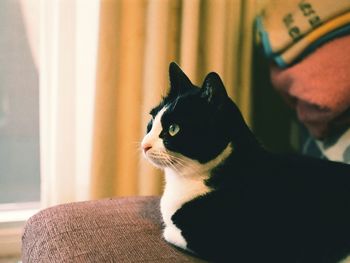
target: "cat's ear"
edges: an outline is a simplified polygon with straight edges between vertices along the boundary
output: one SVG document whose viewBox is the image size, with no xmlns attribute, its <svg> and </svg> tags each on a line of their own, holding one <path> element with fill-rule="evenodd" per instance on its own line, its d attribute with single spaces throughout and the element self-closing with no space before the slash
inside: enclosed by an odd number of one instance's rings
<svg viewBox="0 0 350 263">
<path fill-rule="evenodd" d="M 213 72 L 210 72 L 206 77 L 203 83 L 202 88 L 202 92 L 201 97 L 205 99 L 211 104 L 217 105 L 218 106 L 222 104 L 226 100 L 228 96 L 226 90 L 222 81 L 220 77 L 217 73 Z"/>
<path fill-rule="evenodd" d="M 170 88 L 170 90 L 167 96 L 175 98 L 189 90 L 193 85 L 190 80 L 177 64 L 175 62 L 171 62 L 169 68 Z"/>
</svg>

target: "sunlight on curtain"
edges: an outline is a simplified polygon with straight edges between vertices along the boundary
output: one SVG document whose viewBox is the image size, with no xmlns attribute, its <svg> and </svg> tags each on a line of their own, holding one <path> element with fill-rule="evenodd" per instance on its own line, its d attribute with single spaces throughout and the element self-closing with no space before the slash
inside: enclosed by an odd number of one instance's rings
<svg viewBox="0 0 350 263">
<path fill-rule="evenodd" d="M 39 62 L 40 74 L 40 135 L 41 189 L 42 203 L 43 207 L 51 206 L 55 204 L 90 199 L 90 187 L 92 140 L 92 134 L 96 67 L 99 13 L 99 0 L 93 0 L 88 1 L 82 0 L 53 0 L 51 1 L 40 1 L 40 28 L 38 29 L 40 38 Z"/>
<path fill-rule="evenodd" d="M 161 194 L 163 177 L 142 158 L 138 145 L 144 133 L 150 108 L 155 105 L 168 88 L 168 64 L 175 60 L 198 86 L 205 76 L 209 71 L 217 71 L 222 77 L 227 87 L 229 94 L 241 108 L 249 124 L 251 106 L 250 101 L 251 55 L 253 31 L 253 22 L 256 6 L 256 0 L 243 1 L 219 0 L 215 1 L 203 0 L 184 1 L 176 0 L 102 0 L 100 12 L 100 35 L 97 72 L 93 155 L 92 160 L 92 171 L 91 194 L 93 198 L 140 194 L 144 195 Z"/>
</svg>

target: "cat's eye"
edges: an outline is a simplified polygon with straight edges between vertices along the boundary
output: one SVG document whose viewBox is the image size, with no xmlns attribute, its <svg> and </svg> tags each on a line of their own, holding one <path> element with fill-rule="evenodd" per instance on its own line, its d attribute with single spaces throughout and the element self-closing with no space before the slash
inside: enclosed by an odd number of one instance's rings
<svg viewBox="0 0 350 263">
<path fill-rule="evenodd" d="M 171 136 L 175 136 L 180 130 L 180 126 L 177 124 L 171 124 L 169 127 L 168 131 Z"/>
</svg>

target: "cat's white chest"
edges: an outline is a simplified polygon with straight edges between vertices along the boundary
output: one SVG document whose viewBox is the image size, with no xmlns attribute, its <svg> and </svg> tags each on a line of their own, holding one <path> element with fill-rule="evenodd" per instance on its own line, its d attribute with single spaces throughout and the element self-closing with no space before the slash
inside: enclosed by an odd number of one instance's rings
<svg viewBox="0 0 350 263">
<path fill-rule="evenodd" d="M 176 227 L 172 222 L 171 218 L 177 210 L 181 208 L 183 204 L 197 197 L 205 194 L 210 192 L 210 188 L 207 187 L 204 182 L 206 175 L 199 176 L 193 177 L 188 177 L 176 174 L 173 170 L 169 169 L 165 169 L 165 175 L 166 183 L 164 192 L 161 201 L 160 206 L 164 224 L 165 226 L 163 234 L 165 239 L 169 242 L 175 245 L 185 249 L 187 248 L 187 243 L 181 234 L 181 230 Z"/>
</svg>

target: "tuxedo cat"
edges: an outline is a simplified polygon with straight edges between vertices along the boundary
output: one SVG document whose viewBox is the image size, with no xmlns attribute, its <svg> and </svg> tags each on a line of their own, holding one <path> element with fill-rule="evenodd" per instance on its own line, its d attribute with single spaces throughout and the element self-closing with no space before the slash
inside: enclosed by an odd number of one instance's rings
<svg viewBox="0 0 350 263">
<path fill-rule="evenodd" d="M 152 117 L 147 127 L 147 133 L 142 142 L 143 152 L 147 159 L 156 166 L 164 170 L 166 183 L 160 206 L 164 224 L 164 239 L 174 245 L 212 261 L 218 262 L 257 263 L 333 263 L 338 262 L 350 254 L 350 165 L 296 155 L 276 154 L 265 150 L 256 139 L 246 124 L 237 106 L 228 96 L 222 81 L 215 72 L 207 75 L 201 88 L 194 86 L 186 75 L 175 63 L 171 63 L 169 68 L 170 82 L 170 91 L 150 113 Z"/>
</svg>

